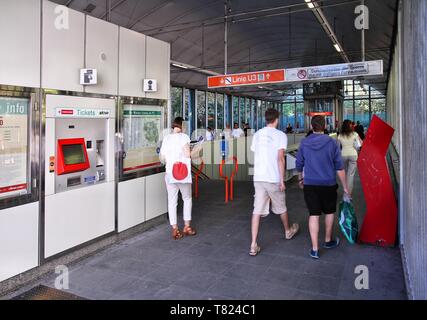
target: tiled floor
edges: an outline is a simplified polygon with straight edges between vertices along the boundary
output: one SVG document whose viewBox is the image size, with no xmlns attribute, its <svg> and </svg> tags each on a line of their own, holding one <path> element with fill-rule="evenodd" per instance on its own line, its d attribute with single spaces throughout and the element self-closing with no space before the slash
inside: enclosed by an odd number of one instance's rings
<svg viewBox="0 0 427 320">
<path fill-rule="evenodd" d="M 253 202 L 253 188 L 251 183 L 236 183 L 235 200 L 226 206 L 223 202 L 223 185 L 220 181 L 201 184 L 201 198 L 194 201 L 193 213 L 194 225 L 199 232 L 197 236 L 176 241 L 170 240 L 170 229 L 166 223 L 109 248 L 70 266 L 70 292 L 89 299 L 406 299 L 403 275 L 399 250 L 359 245 L 349 245 L 343 237 L 339 248 L 329 251 L 321 250 L 321 259 L 316 261 L 307 256 L 310 245 L 307 223 L 307 215 L 302 193 L 295 184 L 288 184 L 287 200 L 291 221 L 300 222 L 301 231 L 296 238 L 290 241 L 285 240 L 278 217 L 271 215 L 262 220 L 259 243 L 263 247 L 260 255 L 254 258 L 248 255 L 250 240 L 250 221 Z M 359 265 L 366 265 L 369 269 L 369 290 L 355 290 L 355 267 Z M 364 205 L 360 187 L 356 187 L 354 197 L 361 224 Z M 40 283 L 54 287 L 55 275 L 49 275 Z"/>
</svg>

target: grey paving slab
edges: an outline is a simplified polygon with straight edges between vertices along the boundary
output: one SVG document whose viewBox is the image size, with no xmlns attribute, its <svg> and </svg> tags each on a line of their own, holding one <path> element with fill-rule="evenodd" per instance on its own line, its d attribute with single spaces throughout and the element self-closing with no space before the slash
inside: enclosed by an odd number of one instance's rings
<svg viewBox="0 0 427 320">
<path fill-rule="evenodd" d="M 117 291 L 111 296 L 107 299 L 118 300 L 157 300 L 156 296 L 159 292 L 163 292 L 172 285 L 167 283 L 162 283 L 150 280 L 138 280 L 128 286 L 125 290 L 121 290 Z"/>
<path fill-rule="evenodd" d="M 336 296 L 326 295 L 328 294 L 322 294 L 310 292 L 299 290 L 295 290 L 294 294 L 292 298 L 294 300 L 333 300 L 337 298 Z"/>
<path fill-rule="evenodd" d="M 267 253 L 260 254 L 254 257 L 249 255 L 249 247 L 248 249 L 247 247 L 246 252 L 240 254 L 237 258 L 239 263 L 249 264 L 254 265 L 261 266 L 267 269 L 272 263 L 275 256 Z"/>
<path fill-rule="evenodd" d="M 175 285 L 183 287 L 187 287 L 192 289 L 201 291 L 204 293 L 211 287 L 215 285 L 220 275 L 216 274 L 207 272 L 188 272 L 188 273 L 177 275 L 177 279 L 174 283 Z"/>
<path fill-rule="evenodd" d="M 159 290 L 155 295 L 156 300 L 157 299 L 164 300 L 202 300 L 202 297 L 204 292 L 203 291 L 195 290 L 186 286 L 172 285 L 167 288 Z"/>
<path fill-rule="evenodd" d="M 334 281 L 334 278 L 314 275 L 308 274 L 303 277 L 298 277 L 298 284 L 297 289 L 298 289 L 312 293 L 317 294 L 330 295 L 336 297 L 340 288 L 340 281 Z"/>
<path fill-rule="evenodd" d="M 279 284 L 275 284 L 268 282 L 259 282 L 248 294 L 245 298 L 251 300 L 290 300 L 294 299 L 294 298 L 297 293 L 296 289 Z"/>
<path fill-rule="evenodd" d="M 340 284 L 338 295 L 344 299 L 371 299 L 375 300 L 380 299 L 388 299 L 397 300 L 406 299 L 406 294 L 404 280 L 402 277 L 402 272 L 390 272 L 373 269 L 367 266 L 369 271 L 368 284 L 368 289 L 356 289 L 355 282 L 356 278 L 359 274 L 355 274 L 355 268 L 357 265 L 350 262 L 346 266 Z"/>
<path fill-rule="evenodd" d="M 329 277 L 334 279 L 334 281 L 339 281 L 342 277 L 344 271 L 345 265 L 328 261 L 320 260 L 315 261 L 310 261 L 310 263 L 307 263 L 304 270 L 307 274 L 325 277 Z M 307 261 L 310 259 L 308 258 L 305 260 Z"/>
<path fill-rule="evenodd" d="M 223 295 L 217 295 L 209 293 L 205 293 L 202 297 L 202 300 L 215 300 L 213 301 L 222 300 L 241 300 L 241 298 L 235 298 Z"/>
<path fill-rule="evenodd" d="M 258 282 L 259 278 L 263 276 L 267 271 L 269 269 L 262 265 L 257 265 L 242 263 L 237 263 L 224 273 L 224 276 L 237 279 L 241 279 L 245 281 L 254 283 Z"/>
<path fill-rule="evenodd" d="M 308 269 L 313 268 L 317 270 L 317 265 L 313 264 L 312 260 L 308 258 L 293 256 L 276 256 L 273 261 L 271 265 L 272 268 L 283 270 L 300 273 L 304 274 L 305 273 L 309 272 Z"/>
<path fill-rule="evenodd" d="M 260 276 L 258 284 L 263 283 L 265 284 L 263 285 L 280 286 L 284 287 L 287 289 L 291 288 L 292 289 L 298 289 L 299 280 L 304 277 L 301 273 L 293 272 L 279 268 L 269 268 L 266 273 Z"/>
<path fill-rule="evenodd" d="M 207 292 L 208 295 L 224 295 L 233 298 L 238 299 L 242 299 L 248 295 L 251 290 L 254 290 L 255 286 L 255 283 L 248 281 L 243 280 L 239 278 L 231 277 L 221 277 Z"/>
</svg>

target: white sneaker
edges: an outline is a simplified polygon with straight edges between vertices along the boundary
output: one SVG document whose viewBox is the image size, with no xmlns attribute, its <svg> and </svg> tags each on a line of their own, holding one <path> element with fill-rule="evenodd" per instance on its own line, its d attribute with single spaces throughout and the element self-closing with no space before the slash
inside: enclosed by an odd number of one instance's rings
<svg viewBox="0 0 427 320">
<path fill-rule="evenodd" d="M 295 236 L 299 230 L 299 225 L 298 223 L 294 223 L 290 228 L 290 230 L 286 231 L 285 234 L 285 238 L 288 240 L 292 239 Z"/>
</svg>

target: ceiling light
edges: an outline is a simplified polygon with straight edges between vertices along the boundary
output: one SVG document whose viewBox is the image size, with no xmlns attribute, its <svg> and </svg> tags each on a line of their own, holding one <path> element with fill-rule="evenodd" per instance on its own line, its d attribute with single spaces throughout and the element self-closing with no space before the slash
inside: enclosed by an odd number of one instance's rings
<svg viewBox="0 0 427 320">
<path fill-rule="evenodd" d="M 314 7 L 313 2 L 312 4 L 311 0 L 305 0 L 305 1 L 310 9 L 313 9 Z"/>
<path fill-rule="evenodd" d="M 184 69 L 188 69 L 188 67 L 180 64 L 174 63 L 172 63 L 173 66 Z"/>
<path fill-rule="evenodd" d="M 344 51 L 335 33 L 330 25 L 321 8 L 317 2 L 319 1 L 317 0 L 305 0 L 305 2 L 310 9 L 312 9 L 313 12 L 315 16 L 327 35 L 331 40 L 337 52 L 341 54 L 342 57 L 345 62 L 349 63 L 350 61 L 347 55 Z"/>
<path fill-rule="evenodd" d="M 339 44 L 335 43 L 337 44 L 334 44 L 335 49 L 339 52 L 342 52 L 342 50 Z"/>
</svg>

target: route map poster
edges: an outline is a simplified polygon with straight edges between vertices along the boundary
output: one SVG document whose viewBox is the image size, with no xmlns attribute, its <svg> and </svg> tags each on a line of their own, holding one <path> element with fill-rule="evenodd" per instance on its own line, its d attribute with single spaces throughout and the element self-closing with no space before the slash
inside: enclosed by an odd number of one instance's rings
<svg viewBox="0 0 427 320">
<path fill-rule="evenodd" d="M 27 166 L 28 162 L 28 117 L 29 99 L 24 98 L 0 97 L 0 198 L 10 197 L 10 196 L 26 194 L 28 191 L 28 170 Z"/>
<path fill-rule="evenodd" d="M 161 135 L 163 128 L 163 108 L 156 106 L 130 105 L 124 105 L 123 123 L 124 149 L 125 154 L 123 170 L 126 172 L 154 167 L 161 166 L 159 158 L 158 150 L 160 143 Z"/>
</svg>

